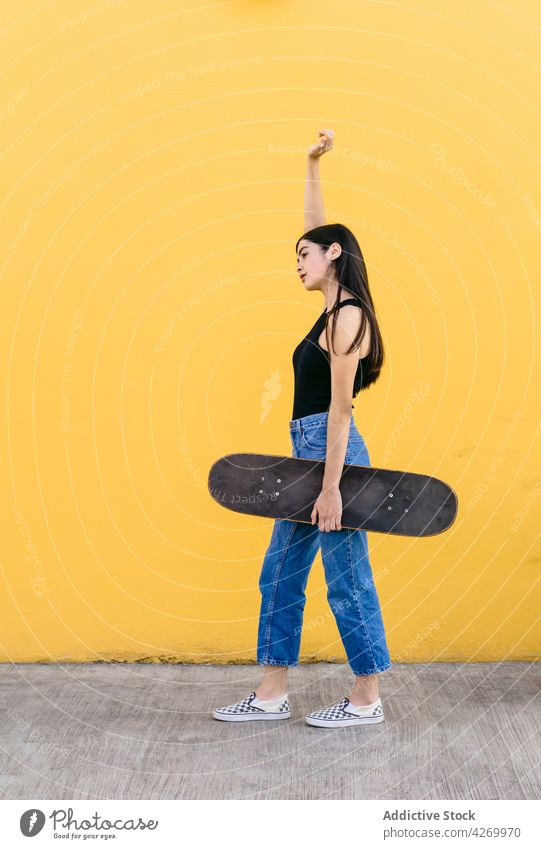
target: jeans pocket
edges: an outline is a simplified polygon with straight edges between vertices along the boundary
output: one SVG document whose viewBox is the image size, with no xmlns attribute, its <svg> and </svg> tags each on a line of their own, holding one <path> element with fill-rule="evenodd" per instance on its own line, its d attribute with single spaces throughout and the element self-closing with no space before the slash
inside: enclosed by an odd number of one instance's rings
<svg viewBox="0 0 541 849">
<path fill-rule="evenodd" d="M 306 427 L 302 428 L 301 432 L 304 445 L 310 449 L 320 451 L 325 451 L 327 443 L 327 425 L 325 422 L 324 424 Z"/>
</svg>

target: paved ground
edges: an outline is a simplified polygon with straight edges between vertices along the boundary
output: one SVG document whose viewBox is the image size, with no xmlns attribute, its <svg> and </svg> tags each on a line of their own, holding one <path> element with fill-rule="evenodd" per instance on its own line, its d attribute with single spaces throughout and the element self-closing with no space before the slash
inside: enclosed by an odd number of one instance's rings
<svg viewBox="0 0 541 849">
<path fill-rule="evenodd" d="M 0 797 L 4 799 L 373 799 L 541 799 L 541 666 L 528 662 L 467 664 L 396 664 L 379 679 L 386 720 L 381 725 L 329 730 L 306 726 L 303 714 L 346 696 L 353 677 L 348 665 L 321 663 L 292 668 L 288 686 L 292 716 L 288 721 L 228 723 L 212 719 L 211 708 L 239 700 L 257 686 L 261 674 L 257 665 L 62 664 L 0 664 Z"/>
</svg>

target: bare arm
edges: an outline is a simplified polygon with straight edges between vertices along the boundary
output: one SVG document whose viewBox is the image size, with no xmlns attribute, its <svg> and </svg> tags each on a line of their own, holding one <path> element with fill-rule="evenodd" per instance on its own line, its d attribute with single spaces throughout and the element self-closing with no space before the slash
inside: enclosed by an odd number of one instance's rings
<svg viewBox="0 0 541 849">
<path fill-rule="evenodd" d="M 326 219 L 320 177 L 319 159 L 314 159 L 308 156 L 307 167 L 306 182 L 304 204 L 304 232 L 326 223 Z"/>
<path fill-rule="evenodd" d="M 319 529 L 325 531 L 341 529 L 342 500 L 339 487 L 349 438 L 354 380 L 358 365 L 358 350 L 346 354 L 360 327 L 361 315 L 359 310 L 356 306 L 345 305 L 338 314 L 335 339 L 335 353 L 331 351 L 331 399 L 327 427 L 327 449 L 321 493 L 314 505 L 311 518 L 312 524 L 318 521 Z"/>
<path fill-rule="evenodd" d="M 310 147 L 308 152 L 306 182 L 304 201 L 304 232 L 316 227 L 325 224 L 326 220 L 320 177 L 319 160 L 321 155 L 332 148 L 333 140 L 333 130 L 319 130 L 320 140 Z"/>
</svg>

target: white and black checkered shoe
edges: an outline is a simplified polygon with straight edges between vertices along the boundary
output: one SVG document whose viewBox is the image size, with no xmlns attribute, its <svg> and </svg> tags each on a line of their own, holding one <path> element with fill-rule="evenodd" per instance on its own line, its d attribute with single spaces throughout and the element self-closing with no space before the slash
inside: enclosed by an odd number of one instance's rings
<svg viewBox="0 0 541 849">
<path fill-rule="evenodd" d="M 348 709 L 350 703 L 347 697 L 330 706 L 308 714 L 305 718 L 306 723 L 312 725 L 322 727 L 342 727 L 352 725 L 361 725 L 378 723 L 384 721 L 384 716 L 382 704 L 380 698 L 371 705 L 363 706 L 362 713 L 355 713 Z"/>
<path fill-rule="evenodd" d="M 289 705 L 287 697 L 278 706 L 272 710 L 253 705 L 252 702 L 256 695 L 255 691 L 244 699 L 237 703 L 232 704 L 213 710 L 213 717 L 218 720 L 233 721 L 264 720 L 286 719 L 291 716 Z"/>
</svg>

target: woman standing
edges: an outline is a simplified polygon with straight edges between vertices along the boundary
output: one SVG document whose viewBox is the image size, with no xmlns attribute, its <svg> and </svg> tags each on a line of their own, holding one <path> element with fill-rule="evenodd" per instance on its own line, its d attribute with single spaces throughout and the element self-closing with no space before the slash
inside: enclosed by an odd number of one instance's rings
<svg viewBox="0 0 541 849">
<path fill-rule="evenodd" d="M 322 291 L 326 306 L 317 321 L 292 354 L 295 383 L 292 419 L 289 423 L 294 458 L 325 460 L 322 490 L 313 507 L 311 524 L 276 519 L 258 582 L 262 597 L 258 631 L 257 662 L 263 665 L 263 678 L 257 689 L 240 702 L 212 711 L 216 719 L 235 721 L 290 718 L 286 680 L 289 667 L 298 665 L 306 586 L 310 569 L 320 546 L 327 585 L 327 597 L 355 678 L 350 695 L 305 717 L 308 724 L 324 727 L 336 727 L 384 721 L 383 707 L 378 692 L 378 675 L 391 666 L 380 606 L 369 559 L 366 531 L 341 528 L 342 501 L 339 486 L 344 463 L 371 466 L 367 447 L 353 420 L 352 399 L 379 377 L 384 358 L 383 345 L 368 284 L 364 258 L 353 232 L 341 224 L 326 224 L 319 175 L 319 158 L 333 146 L 333 132 L 321 129 L 320 140 L 309 148 L 305 203 L 305 232 L 296 245 L 297 269 L 306 291 Z"/>
</svg>

